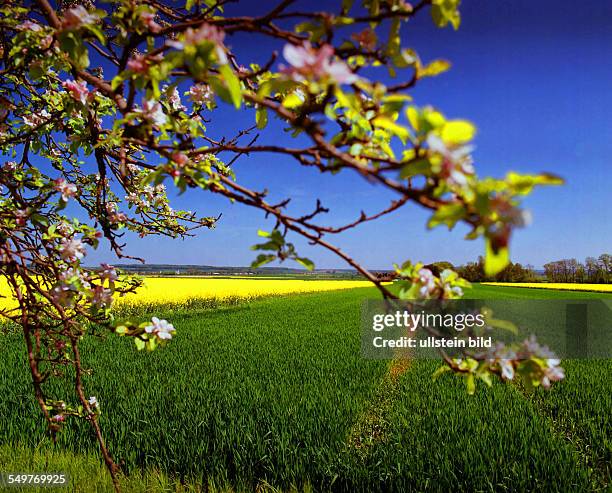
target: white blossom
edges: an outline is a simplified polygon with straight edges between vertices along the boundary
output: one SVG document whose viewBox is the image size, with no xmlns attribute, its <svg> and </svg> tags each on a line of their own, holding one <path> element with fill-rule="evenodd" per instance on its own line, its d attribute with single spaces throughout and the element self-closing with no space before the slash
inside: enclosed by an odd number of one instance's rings
<svg viewBox="0 0 612 493">
<path fill-rule="evenodd" d="M 153 335 L 162 340 L 167 340 L 172 338 L 172 335 L 175 331 L 175 327 L 166 320 L 153 317 L 151 325 L 145 326 L 145 332 Z"/>
<path fill-rule="evenodd" d="M 63 238 L 60 243 L 59 251 L 63 259 L 69 262 L 74 262 L 83 258 L 85 254 L 85 246 L 81 240 L 76 238 Z"/>
</svg>

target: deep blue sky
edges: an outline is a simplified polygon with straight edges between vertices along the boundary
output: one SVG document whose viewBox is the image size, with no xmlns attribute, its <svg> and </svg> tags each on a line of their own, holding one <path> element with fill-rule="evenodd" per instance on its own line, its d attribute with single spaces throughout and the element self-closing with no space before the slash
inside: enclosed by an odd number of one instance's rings
<svg viewBox="0 0 612 493">
<path fill-rule="evenodd" d="M 403 26 L 405 45 L 415 47 L 424 61 L 444 57 L 453 63 L 451 71 L 434 79 L 424 79 L 413 93 L 417 105 L 433 104 L 450 117 L 471 119 L 479 128 L 474 156 L 479 175 L 503 176 L 507 170 L 530 172 L 551 171 L 567 179 L 566 186 L 538 190 L 525 203 L 535 216 L 532 226 L 515 234 L 511 251 L 513 260 L 540 266 L 549 260 L 571 257 L 582 258 L 612 250 L 612 165 L 612 128 L 610 112 L 612 98 L 612 2 L 605 0 L 582 2 L 562 0 L 465 0 L 462 9 L 463 21 L 459 31 L 434 29 L 428 12 L 422 12 L 419 19 Z M 151 237 L 132 241 L 127 252 L 146 258 L 148 263 L 188 263 L 226 265 L 248 265 L 255 255 L 248 247 L 257 241 L 256 230 L 270 225 L 260 213 L 195 190 L 179 197 L 174 205 L 212 215 L 223 211 L 223 217 L 214 231 L 203 230 L 194 238 L 183 241 Z M 449 260 L 458 264 L 476 258 L 483 250 L 482 240 L 463 241 L 466 229 L 426 231 L 424 225 L 429 213 L 409 205 L 396 214 L 337 237 L 336 242 L 369 268 L 389 268 L 393 262 Z M 270 188 L 273 198 L 293 197 L 294 212 L 308 211 L 318 197 L 333 210 L 328 219 L 335 224 L 354 218 L 361 208 L 371 212 L 393 197 L 348 172 L 332 178 L 298 166 L 292 161 L 279 156 L 255 155 L 239 159 L 235 168 L 240 181 L 257 189 Z M 232 129 L 252 124 L 252 113 L 222 106 L 209 132 L 219 136 Z M 253 37 L 227 38 L 228 43 L 247 60 L 252 59 L 262 62 L 276 45 Z M 318 248 L 309 247 L 297 239 L 301 253 L 313 259 L 319 267 L 345 267 L 342 261 Z M 291 143 L 291 139 L 281 132 L 263 133 L 259 142 Z M 273 2 L 246 2 L 238 4 L 243 13 L 256 12 L 256 5 L 273 6 Z M 113 260 L 103 246 L 100 252 L 92 253 L 88 263 Z M 321 11 L 334 2 L 320 2 Z"/>
</svg>

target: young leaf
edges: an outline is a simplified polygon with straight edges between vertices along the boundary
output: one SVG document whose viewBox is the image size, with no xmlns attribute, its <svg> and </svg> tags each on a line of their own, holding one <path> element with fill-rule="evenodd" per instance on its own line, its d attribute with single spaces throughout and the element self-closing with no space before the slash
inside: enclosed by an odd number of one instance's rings
<svg viewBox="0 0 612 493">
<path fill-rule="evenodd" d="M 261 266 L 271 262 L 276 259 L 276 256 L 271 254 L 265 255 L 267 254 L 261 254 L 257 256 L 257 257 L 251 264 L 252 269 L 253 268 L 257 268 Z"/>
<path fill-rule="evenodd" d="M 506 267 L 510 260 L 508 247 L 500 247 L 497 252 L 494 252 L 489 238 L 485 238 L 485 259 L 484 268 L 486 276 L 494 276 Z"/>
<path fill-rule="evenodd" d="M 268 120 L 268 115 L 267 108 L 260 106 L 258 106 L 256 112 L 256 124 L 258 129 L 263 129 L 267 126 Z"/>
<path fill-rule="evenodd" d="M 229 65 L 222 65 L 219 69 L 230 95 L 231 100 L 236 108 L 239 109 L 242 101 L 242 92 L 239 79 L 232 70 Z"/>
<path fill-rule="evenodd" d="M 300 264 L 306 268 L 307 270 L 311 271 L 314 269 L 315 265 L 310 259 L 303 257 L 295 257 L 295 260 Z"/>
<path fill-rule="evenodd" d="M 442 128 L 441 137 L 444 142 L 450 144 L 462 144 L 472 140 L 476 132 L 476 127 L 470 122 L 462 120 L 451 120 L 446 122 Z"/>
<path fill-rule="evenodd" d="M 441 59 L 439 60 L 435 60 L 425 66 L 418 68 L 417 75 L 419 78 L 436 76 L 440 74 L 449 70 L 451 66 L 450 62 Z"/>
</svg>

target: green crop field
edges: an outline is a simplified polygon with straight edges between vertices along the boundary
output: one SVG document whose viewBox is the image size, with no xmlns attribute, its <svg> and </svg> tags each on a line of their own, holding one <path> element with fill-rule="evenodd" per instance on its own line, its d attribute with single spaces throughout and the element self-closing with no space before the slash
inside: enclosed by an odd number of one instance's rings
<svg viewBox="0 0 612 493">
<path fill-rule="evenodd" d="M 450 375 L 431 380 L 438 361 L 410 361 L 398 368 L 388 361 L 362 359 L 360 348 L 360 301 L 376 297 L 375 289 L 361 289 L 271 298 L 232 307 L 163 313 L 179 330 L 169 346 L 149 354 L 137 353 L 131 341 L 115 337 L 102 344 L 88 342 L 83 349 L 86 364 L 96 369 L 86 384 L 102 405 L 102 425 L 112 453 L 127 474 L 122 480 L 126 491 L 248 491 L 259 490 L 379 491 L 610 491 L 612 471 L 612 364 L 611 360 L 564 361 L 567 377 L 549 391 L 539 389 L 531 395 L 515 385 L 494 384 L 492 390 L 480 385 L 474 397 L 466 394 L 464 383 Z M 32 393 L 22 345 L 18 335 L 0 335 L 0 471 L 66 471 L 77 491 L 106 491 L 110 486 L 88 427 L 81 423 L 68 423 L 54 447 L 47 440 Z M 477 285 L 467 295 L 478 298 L 612 298 L 600 293 L 573 293 Z"/>
</svg>

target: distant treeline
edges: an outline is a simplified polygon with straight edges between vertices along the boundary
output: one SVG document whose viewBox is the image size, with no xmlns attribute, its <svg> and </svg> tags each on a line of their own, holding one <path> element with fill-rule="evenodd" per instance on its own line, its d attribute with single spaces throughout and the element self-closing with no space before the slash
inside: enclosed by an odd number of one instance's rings
<svg viewBox="0 0 612 493">
<path fill-rule="evenodd" d="M 552 282 L 587 283 L 612 283 L 612 254 L 602 254 L 598 258 L 592 257 L 587 257 L 583 264 L 575 259 L 566 259 L 550 262 L 544 265 L 544 272 L 547 279 Z"/>
<path fill-rule="evenodd" d="M 426 266 L 437 274 L 446 268 L 454 269 L 464 278 L 471 282 L 493 281 L 498 282 L 535 282 L 542 281 L 572 283 L 612 283 L 612 254 L 603 254 L 598 257 L 586 257 L 584 264 L 575 259 L 566 259 L 550 262 L 544 265 L 544 271 L 543 275 L 537 273 L 533 266 L 510 262 L 508 266 L 495 276 L 486 276 L 484 270 L 484 259 L 480 256 L 476 262 L 470 262 L 461 266 L 455 267 L 449 262 L 437 262 Z"/>
<path fill-rule="evenodd" d="M 542 279 L 536 272 L 533 266 L 510 262 L 503 270 L 494 276 L 486 276 L 484 268 L 484 259 L 480 256 L 476 262 L 468 262 L 467 264 L 457 267 L 457 272 L 464 278 L 471 282 L 481 282 L 485 281 L 500 282 L 535 282 Z"/>
</svg>

